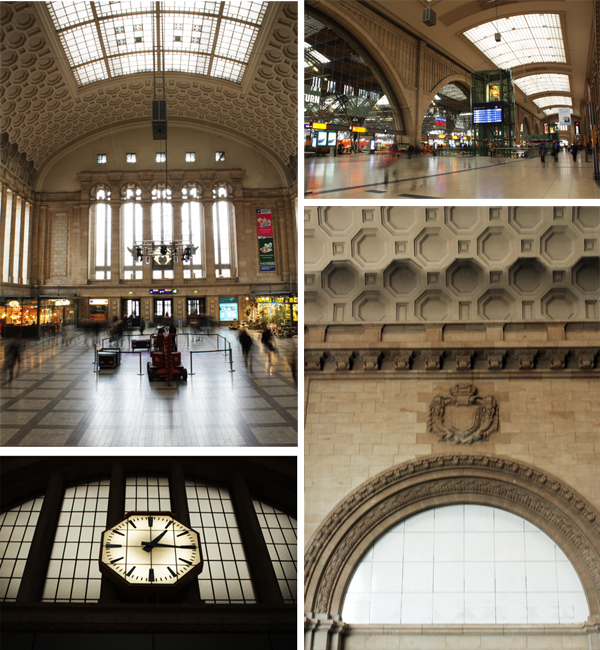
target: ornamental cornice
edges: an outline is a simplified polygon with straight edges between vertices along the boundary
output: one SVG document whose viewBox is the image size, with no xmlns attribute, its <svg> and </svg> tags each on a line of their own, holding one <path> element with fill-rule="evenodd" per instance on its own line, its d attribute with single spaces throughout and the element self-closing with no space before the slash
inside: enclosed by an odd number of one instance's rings
<svg viewBox="0 0 600 650">
<path fill-rule="evenodd" d="M 600 370 L 600 349 L 596 347 L 579 347 L 575 346 L 526 348 L 518 347 L 465 349 L 461 347 L 427 348 L 420 347 L 398 348 L 388 346 L 344 348 L 318 346 L 309 344 L 305 350 L 305 370 L 310 371 L 318 371 L 324 374 L 334 371 L 351 371 L 353 375 L 360 372 L 395 373 L 400 374 L 404 372 L 425 371 L 434 373 L 438 371 L 464 372 L 468 371 L 487 372 L 517 373 L 530 370 L 575 371 Z M 318 358 L 319 364 L 312 363 Z"/>
</svg>

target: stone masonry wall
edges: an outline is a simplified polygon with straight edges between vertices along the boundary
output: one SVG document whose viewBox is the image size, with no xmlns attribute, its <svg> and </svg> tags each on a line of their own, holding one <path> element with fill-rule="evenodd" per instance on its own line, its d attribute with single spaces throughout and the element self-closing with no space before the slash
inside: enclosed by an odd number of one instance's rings
<svg viewBox="0 0 600 650">
<path fill-rule="evenodd" d="M 413 378 L 309 377 L 306 381 L 305 480 L 305 539 L 307 546 L 312 535 L 325 516 L 347 495 L 367 479 L 399 463 L 431 455 L 464 453 L 491 454 L 519 460 L 553 474 L 600 508 L 600 404 L 597 378 L 578 378 L 572 375 L 556 379 L 546 373 L 538 378 L 507 377 L 502 379 L 478 378 L 475 372 L 470 378 L 481 396 L 493 395 L 498 402 L 500 417 L 499 431 L 493 434 L 488 441 L 471 445 L 457 445 L 440 442 L 436 436 L 427 432 L 428 406 L 435 395 L 445 395 L 458 380 L 451 378 Z"/>
</svg>

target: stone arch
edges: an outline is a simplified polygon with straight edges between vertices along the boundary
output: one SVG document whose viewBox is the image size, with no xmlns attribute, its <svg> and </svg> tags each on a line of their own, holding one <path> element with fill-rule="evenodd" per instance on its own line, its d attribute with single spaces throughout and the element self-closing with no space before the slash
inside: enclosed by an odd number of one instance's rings
<svg viewBox="0 0 600 650">
<path fill-rule="evenodd" d="M 426 113 L 430 106 L 436 94 L 447 84 L 457 81 L 466 86 L 470 92 L 471 82 L 470 78 L 465 75 L 453 74 L 444 78 L 435 85 L 431 91 L 424 95 L 423 110 L 421 115 L 416 116 L 417 126 L 417 132 L 421 134 L 423 121 Z"/>
<path fill-rule="evenodd" d="M 523 128 L 522 133 L 524 135 L 532 135 L 532 129 L 530 121 L 527 115 L 523 115 L 521 123 L 523 124 Z"/>
<path fill-rule="evenodd" d="M 340 33 L 373 70 L 387 97 L 402 117 L 404 132 L 408 134 L 413 132 L 414 118 L 406 89 L 396 66 L 383 47 L 379 47 L 374 41 L 374 36 L 367 25 L 361 23 L 352 12 L 337 9 L 335 5 L 325 5 L 321 3 L 318 11 L 313 7 L 306 6 L 306 11 L 334 30 L 338 29 Z"/>
<path fill-rule="evenodd" d="M 325 615 L 340 622 L 344 596 L 354 569 L 368 548 L 387 530 L 409 516 L 436 506 L 463 503 L 493 506 L 509 511 L 533 523 L 553 540 L 567 556 L 580 578 L 588 603 L 591 620 L 596 620 L 600 613 L 600 512 L 583 497 L 555 477 L 526 464 L 498 457 L 463 454 L 432 457 L 406 463 L 385 471 L 362 485 L 339 504 L 321 525 L 309 542 L 305 557 L 305 605 L 308 612 Z"/>
</svg>

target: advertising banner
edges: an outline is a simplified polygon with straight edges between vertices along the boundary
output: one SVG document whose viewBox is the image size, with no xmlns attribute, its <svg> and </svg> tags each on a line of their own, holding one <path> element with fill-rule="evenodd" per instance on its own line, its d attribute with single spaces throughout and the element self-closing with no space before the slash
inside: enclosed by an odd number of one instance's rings
<svg viewBox="0 0 600 650">
<path fill-rule="evenodd" d="M 274 250 L 273 237 L 269 238 L 263 238 L 259 240 L 259 251 L 260 271 L 275 271 L 275 265 Z"/>
<path fill-rule="evenodd" d="M 558 113 L 559 125 L 566 126 L 571 126 L 571 108 L 558 108 Z"/>
<path fill-rule="evenodd" d="M 261 210 L 256 210 L 257 218 L 257 225 L 259 252 L 259 257 L 260 271 L 275 271 L 275 264 L 272 219 L 271 211 L 266 209 Z"/>
<path fill-rule="evenodd" d="M 256 210 L 257 216 L 258 236 L 259 238 L 266 237 L 273 237 L 272 221 L 271 210 Z"/>
<path fill-rule="evenodd" d="M 238 302 L 236 297 L 219 297 L 219 318 L 220 322 L 231 322 L 239 319 L 238 310 Z"/>
</svg>

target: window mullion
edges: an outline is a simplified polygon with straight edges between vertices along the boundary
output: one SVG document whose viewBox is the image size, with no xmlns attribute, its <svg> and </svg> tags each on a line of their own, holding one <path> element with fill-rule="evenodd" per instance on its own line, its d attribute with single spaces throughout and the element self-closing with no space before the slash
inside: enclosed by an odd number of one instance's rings
<svg viewBox="0 0 600 650">
<path fill-rule="evenodd" d="M 30 549 L 28 558 L 17 598 L 17 602 L 23 603 L 28 602 L 36 602 L 40 600 L 46 578 L 47 570 L 63 499 L 64 484 L 62 475 L 58 472 L 54 472 L 50 477 L 45 492 L 44 499 Z"/>
<path fill-rule="evenodd" d="M 231 486 L 231 496 L 250 571 L 258 602 L 274 605 L 283 605 L 284 602 L 275 572 L 255 510 L 249 490 L 245 480 L 241 475 L 236 474 Z"/>
</svg>

